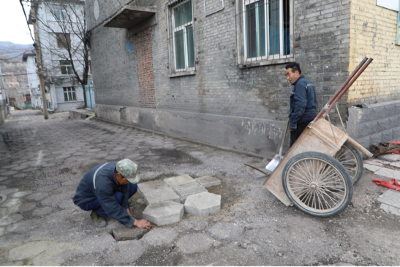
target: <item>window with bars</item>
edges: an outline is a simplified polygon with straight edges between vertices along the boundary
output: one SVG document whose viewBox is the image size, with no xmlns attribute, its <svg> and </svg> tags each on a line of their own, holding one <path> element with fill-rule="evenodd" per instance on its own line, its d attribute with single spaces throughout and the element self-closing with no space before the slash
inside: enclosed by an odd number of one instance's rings
<svg viewBox="0 0 400 267">
<path fill-rule="evenodd" d="M 76 101 L 76 95 L 75 88 L 73 87 L 63 87 L 64 95 L 64 100 L 67 101 Z"/>
<path fill-rule="evenodd" d="M 66 60 L 61 60 L 60 63 L 61 73 L 64 74 L 73 74 L 73 71 L 72 66 L 70 61 Z"/>
<path fill-rule="evenodd" d="M 292 0 L 243 0 L 243 33 L 244 57 L 245 61 L 272 60 L 293 57 L 292 53 L 291 36 L 293 36 L 293 20 L 292 16 L 293 2 Z"/>
<path fill-rule="evenodd" d="M 67 15 L 66 10 L 64 6 L 56 5 L 54 5 L 53 8 L 53 14 L 56 20 L 63 21 L 67 19 Z"/>
<path fill-rule="evenodd" d="M 71 43 L 70 34 L 68 33 L 56 33 L 57 47 L 60 48 L 69 48 L 71 47 Z"/>
<path fill-rule="evenodd" d="M 194 41 L 193 26 L 193 22 L 192 1 L 187 1 L 171 7 L 172 14 L 171 18 L 172 26 L 172 34 L 174 62 L 175 71 L 189 71 L 194 70 L 195 64 Z"/>
</svg>

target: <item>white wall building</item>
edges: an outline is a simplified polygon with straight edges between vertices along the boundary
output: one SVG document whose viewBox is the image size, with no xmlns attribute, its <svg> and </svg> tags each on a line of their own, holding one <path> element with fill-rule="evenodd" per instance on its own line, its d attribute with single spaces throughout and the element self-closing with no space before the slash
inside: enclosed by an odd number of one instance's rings
<svg viewBox="0 0 400 267">
<path fill-rule="evenodd" d="M 23 55 L 23 61 L 26 62 L 27 73 L 28 79 L 29 88 L 31 97 L 32 108 L 42 108 L 43 106 L 40 88 L 40 82 L 39 78 L 37 74 L 36 55 L 33 51 L 31 52 L 25 52 Z"/>
<path fill-rule="evenodd" d="M 84 91 L 76 76 L 73 71 L 70 55 L 72 55 L 72 61 L 78 74 L 82 77 L 84 68 L 84 45 L 82 41 L 85 31 L 84 14 L 85 2 L 80 0 L 33 0 L 31 3 L 32 7 L 29 20 L 31 24 L 36 22 L 37 26 L 38 38 L 40 45 L 41 57 L 43 66 L 47 75 L 44 79 L 46 90 L 46 99 L 48 103 L 48 108 L 57 112 L 61 112 L 79 108 L 85 107 L 84 98 Z M 91 84 L 91 74 L 89 73 L 88 83 Z M 36 9 L 33 14 L 32 9 Z"/>
</svg>

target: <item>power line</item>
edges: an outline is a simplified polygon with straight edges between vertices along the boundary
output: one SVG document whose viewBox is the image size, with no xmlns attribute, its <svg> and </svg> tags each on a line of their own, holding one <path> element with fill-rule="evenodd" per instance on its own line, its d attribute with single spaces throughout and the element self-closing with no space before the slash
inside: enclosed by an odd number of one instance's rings
<svg viewBox="0 0 400 267">
<path fill-rule="evenodd" d="M 35 40 L 33 36 L 32 37 L 32 33 L 28 23 L 28 19 L 23 5 L 22 0 L 19 0 L 21 6 L 25 17 L 26 21 L 30 34 L 31 38 L 35 44 Z"/>
</svg>

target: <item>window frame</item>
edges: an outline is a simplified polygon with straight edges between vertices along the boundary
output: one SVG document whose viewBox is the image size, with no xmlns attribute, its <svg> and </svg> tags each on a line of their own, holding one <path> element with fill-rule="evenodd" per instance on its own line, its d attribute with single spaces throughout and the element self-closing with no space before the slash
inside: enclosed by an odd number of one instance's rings
<svg viewBox="0 0 400 267">
<path fill-rule="evenodd" d="M 169 41 L 170 59 L 169 69 L 170 69 L 170 77 L 188 75 L 194 75 L 196 70 L 196 54 L 195 43 L 194 20 L 195 22 L 194 13 L 193 0 L 184 0 L 176 4 L 175 2 L 168 6 L 169 15 L 168 18 L 168 22 L 170 26 L 168 28 L 169 32 L 168 36 L 171 41 Z M 191 21 L 177 27 L 175 27 L 175 9 L 180 6 L 186 4 L 187 2 L 191 2 L 192 21 Z M 185 68 L 181 69 L 177 69 L 177 65 L 176 58 L 177 55 L 176 50 L 176 41 L 175 32 L 181 31 L 183 29 L 184 47 Z M 193 44 L 194 66 L 189 68 L 189 57 L 187 31 L 191 26 L 193 33 Z"/>
<path fill-rule="evenodd" d="M 71 61 L 67 60 L 61 60 L 59 61 L 60 65 L 61 74 L 64 75 L 69 75 L 74 74 L 72 67 L 72 65 Z M 67 73 L 63 73 L 63 68 L 65 68 L 66 72 Z M 68 62 L 68 65 L 64 63 Z"/>
<path fill-rule="evenodd" d="M 66 7 L 62 5 L 53 5 L 52 8 L 53 13 L 53 17 L 58 21 L 63 21 L 67 20 L 67 14 Z M 57 14 L 58 12 L 60 16 L 57 16 Z M 57 9 L 55 8 L 58 7 Z"/>
<path fill-rule="evenodd" d="M 61 87 L 63 88 L 64 102 L 66 102 L 77 101 L 76 92 L 76 88 L 74 87 Z M 68 99 L 70 98 L 70 95 L 72 99 Z M 73 96 L 75 97 L 72 97 Z M 76 99 L 73 99 L 74 98 Z"/>
<path fill-rule="evenodd" d="M 67 49 L 71 48 L 71 34 L 69 33 L 55 33 L 56 40 L 57 44 L 57 48 L 62 49 Z"/>
<path fill-rule="evenodd" d="M 239 67 L 248 67 L 284 63 L 294 61 L 294 50 L 293 52 L 294 44 L 294 0 L 287 0 L 289 4 L 289 46 L 290 52 L 288 55 L 284 55 L 284 19 L 283 0 L 277 0 L 279 3 L 279 54 L 275 54 L 269 55 L 270 51 L 270 47 L 269 16 L 269 4 L 270 0 L 265 0 L 264 9 L 265 50 L 265 56 L 248 57 L 247 44 L 248 40 L 247 39 L 247 14 L 246 7 L 251 4 L 259 2 L 262 0 L 239 0 L 237 7 L 237 13 L 239 17 L 237 23 L 238 33 L 237 31 L 238 55 L 238 61 Z"/>
</svg>

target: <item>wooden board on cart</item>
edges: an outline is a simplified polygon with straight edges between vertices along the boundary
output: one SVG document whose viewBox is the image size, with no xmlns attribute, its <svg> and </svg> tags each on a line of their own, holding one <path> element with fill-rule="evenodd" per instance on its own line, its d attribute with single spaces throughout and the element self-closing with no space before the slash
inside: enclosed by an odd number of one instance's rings
<svg viewBox="0 0 400 267">
<path fill-rule="evenodd" d="M 321 118 L 316 122 L 307 127 L 276 168 L 268 178 L 264 185 L 265 187 L 287 206 L 292 205 L 284 190 L 282 183 L 282 172 L 287 162 L 294 156 L 303 152 L 314 151 L 323 153 L 334 157 L 337 152 L 338 152 L 349 137 L 349 136 L 340 130 L 323 118 Z M 333 130 L 334 136 L 332 133 Z"/>
</svg>

